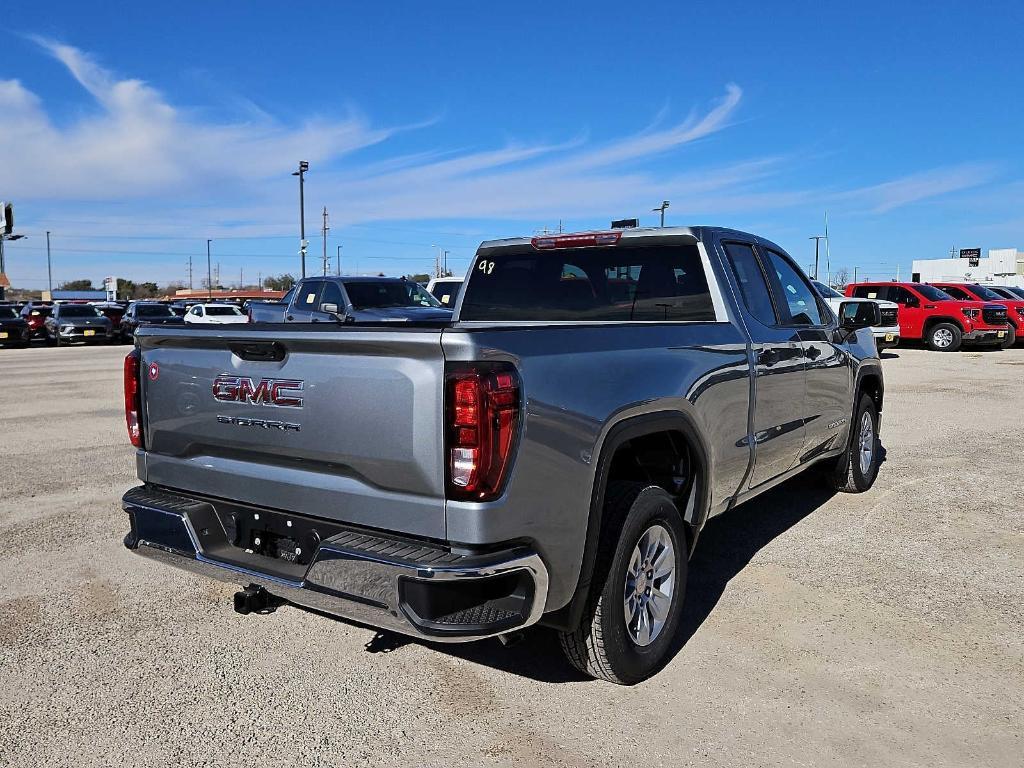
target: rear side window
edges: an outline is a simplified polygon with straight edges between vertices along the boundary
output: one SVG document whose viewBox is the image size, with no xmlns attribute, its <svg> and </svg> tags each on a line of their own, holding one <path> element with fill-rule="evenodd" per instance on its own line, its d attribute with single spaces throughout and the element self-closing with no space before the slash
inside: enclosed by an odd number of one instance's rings
<svg viewBox="0 0 1024 768">
<path fill-rule="evenodd" d="M 319 307 L 320 301 L 320 297 L 324 285 L 323 281 L 311 281 L 301 285 L 300 290 L 301 291 L 296 302 L 296 308 L 306 310 L 315 310 Z"/>
<path fill-rule="evenodd" d="M 723 244 L 738 284 L 743 301 L 751 315 L 766 326 L 776 325 L 778 321 L 765 277 L 751 245 L 744 243 L 729 242 Z"/>
<path fill-rule="evenodd" d="M 459 292 L 462 286 L 462 282 L 446 282 L 435 284 L 432 293 L 437 300 L 445 307 L 450 308 L 454 307 L 458 297 Z"/>
<path fill-rule="evenodd" d="M 886 297 L 884 288 L 878 286 L 866 285 L 860 285 L 855 288 L 853 292 L 853 296 L 858 298 L 875 299 L 880 299 L 884 300 Z"/>
<path fill-rule="evenodd" d="M 703 266 L 696 245 L 677 246 L 621 246 L 610 248 L 580 248 L 520 254 L 497 254 L 478 257 L 465 288 L 461 314 L 461 320 L 581 321 L 715 321 L 715 314 Z"/>
</svg>

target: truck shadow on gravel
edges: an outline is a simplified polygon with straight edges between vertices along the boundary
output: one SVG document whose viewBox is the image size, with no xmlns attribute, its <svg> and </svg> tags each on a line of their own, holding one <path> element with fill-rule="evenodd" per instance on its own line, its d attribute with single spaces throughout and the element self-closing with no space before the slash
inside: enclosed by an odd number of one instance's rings
<svg viewBox="0 0 1024 768">
<path fill-rule="evenodd" d="M 729 582 L 744 569 L 761 549 L 822 506 L 837 493 L 811 470 L 708 522 L 703 531 L 690 564 L 682 622 L 666 662 L 670 663 L 672 659 L 698 631 L 717 605 Z M 570 666 L 563 656 L 555 632 L 542 627 L 526 630 L 518 643 L 504 648 L 496 639 L 463 645 L 430 644 L 390 633 L 379 633 L 366 646 L 369 653 L 389 652 L 411 643 L 426 645 L 433 650 L 506 672 L 548 683 L 580 682 L 591 680 Z"/>
</svg>

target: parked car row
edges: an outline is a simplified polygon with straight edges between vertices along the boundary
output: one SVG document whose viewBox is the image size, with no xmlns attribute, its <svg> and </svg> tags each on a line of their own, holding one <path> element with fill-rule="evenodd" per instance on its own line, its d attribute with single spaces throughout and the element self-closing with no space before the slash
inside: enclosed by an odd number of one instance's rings
<svg viewBox="0 0 1024 768">
<path fill-rule="evenodd" d="M 962 345 L 1010 347 L 1020 338 L 1024 329 L 1024 298 L 1017 289 L 1006 287 L 991 288 L 977 284 L 893 282 L 857 282 L 846 287 L 846 296 L 895 303 L 898 307 L 897 316 L 901 339 L 922 341 L 933 351 L 957 351 Z"/>
<path fill-rule="evenodd" d="M 41 340 L 48 345 L 59 346 L 75 343 L 133 343 L 135 331 L 142 325 L 223 324 L 248 322 L 248 316 L 234 303 L 207 303 L 189 304 L 152 301 L 135 301 L 130 303 L 112 302 L 29 302 L 22 304 L 0 304 L 0 346 L 17 347 L 28 347 L 33 340 Z"/>
</svg>

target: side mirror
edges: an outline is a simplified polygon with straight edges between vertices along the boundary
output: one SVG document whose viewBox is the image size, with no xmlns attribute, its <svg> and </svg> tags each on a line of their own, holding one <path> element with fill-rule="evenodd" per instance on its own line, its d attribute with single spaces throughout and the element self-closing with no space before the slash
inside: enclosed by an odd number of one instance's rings
<svg viewBox="0 0 1024 768">
<path fill-rule="evenodd" d="M 880 307 L 876 302 L 841 302 L 839 310 L 839 322 L 842 329 L 849 331 L 854 331 L 864 328 L 881 325 Z"/>
<path fill-rule="evenodd" d="M 343 322 L 347 321 L 347 317 L 344 313 L 340 311 L 338 305 L 335 303 L 322 303 L 319 308 L 321 312 L 331 315 L 337 320 Z"/>
</svg>

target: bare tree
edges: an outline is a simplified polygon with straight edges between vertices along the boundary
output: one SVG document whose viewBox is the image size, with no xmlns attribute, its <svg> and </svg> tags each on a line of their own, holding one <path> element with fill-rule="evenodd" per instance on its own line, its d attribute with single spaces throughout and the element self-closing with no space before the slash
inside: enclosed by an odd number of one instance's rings
<svg viewBox="0 0 1024 768">
<path fill-rule="evenodd" d="M 834 288 L 840 291 L 842 291 L 850 281 L 850 275 L 848 267 L 841 267 L 832 273 L 832 283 Z"/>
</svg>

